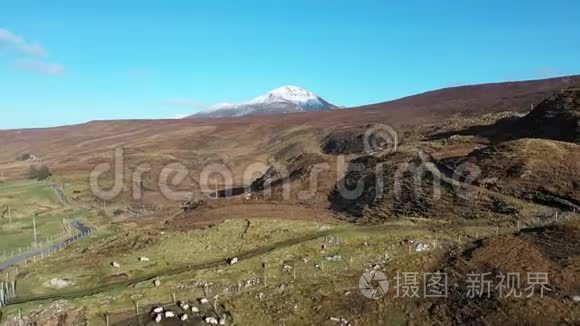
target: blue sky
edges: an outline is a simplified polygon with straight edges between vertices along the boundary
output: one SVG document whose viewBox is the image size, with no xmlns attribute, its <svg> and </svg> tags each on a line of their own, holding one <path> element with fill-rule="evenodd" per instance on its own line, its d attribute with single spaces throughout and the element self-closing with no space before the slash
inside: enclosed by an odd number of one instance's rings
<svg viewBox="0 0 580 326">
<path fill-rule="evenodd" d="M 337 104 L 351 106 L 383 101 L 437 88 L 474 83 L 545 78 L 580 73 L 580 1 L 399 1 L 343 1 L 339 0 L 243 1 L 239 0 L 175 1 L 58 1 L 6 0 L 0 6 L 0 129 L 65 125 L 99 119 L 146 118 L 168 118 L 197 111 L 217 102 L 240 102 L 287 84 L 302 86 Z"/>
</svg>

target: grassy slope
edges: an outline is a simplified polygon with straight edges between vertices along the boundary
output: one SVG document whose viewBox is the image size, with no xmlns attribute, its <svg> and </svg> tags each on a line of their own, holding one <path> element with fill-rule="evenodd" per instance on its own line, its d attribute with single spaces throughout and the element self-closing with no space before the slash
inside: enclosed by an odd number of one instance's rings
<svg viewBox="0 0 580 326">
<path fill-rule="evenodd" d="M 39 241 L 45 241 L 47 237 L 53 237 L 63 231 L 62 222 L 62 215 L 65 211 L 48 184 L 46 183 L 31 181 L 23 182 L 11 182 L 0 184 L 0 208 L 3 212 L 7 206 L 11 208 L 12 221 L 11 223 L 7 213 L 0 221 L 0 259 L 5 251 L 7 255 L 13 251 L 23 250 L 27 247 L 33 244 L 33 223 L 32 218 L 35 213 L 40 213 L 37 217 L 37 232 Z"/>
<path fill-rule="evenodd" d="M 79 218 L 87 223 L 91 214 L 88 209 L 71 206 L 65 206 L 60 202 L 48 182 L 26 181 L 0 183 L 0 213 L 5 211 L 5 207 L 11 207 L 11 221 L 7 212 L 0 222 L 0 259 L 7 258 L 34 245 L 33 216 L 37 214 L 36 218 L 37 240 L 40 246 L 50 241 L 56 241 L 64 236 L 63 218 L 70 219 Z"/>
<path fill-rule="evenodd" d="M 247 223 L 241 219 L 232 219 L 210 228 L 190 230 L 186 232 L 168 231 L 162 235 L 154 228 L 136 230 L 134 225 L 126 224 L 115 230 L 105 230 L 53 257 L 20 269 L 19 296 L 21 300 L 44 295 L 70 300 L 75 306 L 86 306 L 88 315 L 96 321 L 106 312 L 122 319 L 126 317 L 133 307 L 133 299 L 137 298 L 142 307 L 169 302 L 169 293 L 175 293 L 178 299 L 193 301 L 204 294 L 198 284 L 210 281 L 210 295 L 220 294 L 219 299 L 240 324 L 273 323 L 299 324 L 313 318 L 321 323 L 336 315 L 378 321 L 374 305 L 363 305 L 370 310 L 368 315 L 351 310 L 345 302 L 367 300 L 358 293 L 357 282 L 364 270 L 371 264 L 379 263 L 390 277 L 394 277 L 397 271 L 428 271 L 443 253 L 438 249 L 425 253 L 409 253 L 400 243 L 404 238 L 417 239 L 434 244 L 455 241 L 457 232 L 456 228 L 437 228 L 436 234 L 425 225 L 404 221 L 372 227 L 294 220 L 253 219 L 245 238 L 240 237 Z M 44 282 L 57 277 L 73 280 L 78 284 L 71 288 L 56 290 L 42 286 Z M 8 314 L 20 307 L 36 309 L 42 300 L 9 307 Z M 236 283 L 255 279 L 259 284 L 237 291 Z M 233 266 L 227 265 L 226 259 L 239 256 L 240 262 Z M 163 286 L 153 288 L 152 279 L 159 276 Z M 331 261 L 324 259 L 339 254 L 343 259 Z M 138 262 L 140 256 L 150 257 L 151 262 Z M 109 264 L 113 261 L 119 262 L 122 268 L 116 269 Z M 262 301 L 255 298 L 260 292 L 264 294 Z M 284 266 L 292 266 L 291 272 L 282 270 Z M 388 305 L 396 312 L 396 301 Z M 344 296 L 349 290 L 353 299 Z M 324 251 L 321 246 L 326 240 L 327 247 Z M 266 269 L 262 269 L 262 262 L 266 262 Z M 491 227 L 483 228 L 493 233 Z M 267 284 L 262 283 L 265 275 Z"/>
</svg>

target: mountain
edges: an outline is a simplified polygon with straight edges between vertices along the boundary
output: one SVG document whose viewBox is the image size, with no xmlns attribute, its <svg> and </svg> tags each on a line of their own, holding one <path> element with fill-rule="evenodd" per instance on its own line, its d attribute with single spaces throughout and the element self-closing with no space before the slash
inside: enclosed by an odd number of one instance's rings
<svg viewBox="0 0 580 326">
<path fill-rule="evenodd" d="M 255 98 L 247 102 L 239 104 L 224 103 L 215 105 L 207 110 L 191 116 L 188 118 L 195 117 L 208 117 L 212 118 L 231 117 L 237 117 L 251 115 L 261 115 L 278 114 L 300 112 L 312 112 L 332 110 L 339 107 L 325 100 L 313 93 L 303 88 L 296 86 L 284 86 L 273 90 L 264 95 Z"/>
</svg>

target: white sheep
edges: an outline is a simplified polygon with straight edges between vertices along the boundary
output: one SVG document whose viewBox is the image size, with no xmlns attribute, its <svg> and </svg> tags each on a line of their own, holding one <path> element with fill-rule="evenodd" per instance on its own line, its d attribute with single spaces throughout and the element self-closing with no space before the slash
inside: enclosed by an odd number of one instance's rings
<svg viewBox="0 0 580 326">
<path fill-rule="evenodd" d="M 159 287 L 161 284 L 160 280 L 159 279 L 155 279 L 153 283 L 155 287 Z"/>
<path fill-rule="evenodd" d="M 235 258 L 230 259 L 229 264 L 232 265 L 236 264 L 238 262 L 238 258 L 237 257 L 233 257 Z"/>
<path fill-rule="evenodd" d="M 147 257 L 139 257 L 139 262 L 150 262 L 150 259 Z"/>
<path fill-rule="evenodd" d="M 195 313 L 199 313 L 199 311 L 200 311 L 198 307 L 194 306 L 191 307 L 191 312 Z"/>
<path fill-rule="evenodd" d="M 111 263 L 112 266 L 116 268 L 120 268 L 122 266 L 117 262 L 115 261 Z"/>
<path fill-rule="evenodd" d="M 165 310 L 164 309 L 163 307 L 155 307 L 152 311 L 152 313 L 157 313 L 155 314 L 161 313 Z"/>
<path fill-rule="evenodd" d="M 202 304 L 208 304 L 209 302 L 210 301 L 206 298 L 202 298 L 198 300 L 200 301 L 199 302 Z"/>
<path fill-rule="evenodd" d="M 205 323 L 214 325 L 218 325 L 219 323 L 217 319 L 213 317 L 207 317 L 204 319 Z"/>
<path fill-rule="evenodd" d="M 162 320 L 162 314 L 156 314 L 155 318 L 154 319 L 155 323 L 159 324 Z"/>
<path fill-rule="evenodd" d="M 165 311 L 165 318 L 171 318 L 176 317 L 176 316 L 175 312 L 171 311 Z"/>
<path fill-rule="evenodd" d="M 183 314 L 180 316 L 180 320 L 182 321 L 186 321 L 188 319 L 188 315 L 187 314 Z"/>
</svg>

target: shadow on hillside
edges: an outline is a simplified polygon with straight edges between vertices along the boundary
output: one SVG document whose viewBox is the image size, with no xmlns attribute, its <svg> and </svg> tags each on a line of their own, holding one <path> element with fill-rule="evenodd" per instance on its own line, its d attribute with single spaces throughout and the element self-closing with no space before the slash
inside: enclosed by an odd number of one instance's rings
<svg viewBox="0 0 580 326">
<path fill-rule="evenodd" d="M 525 137 L 525 133 L 518 128 L 518 122 L 520 119 L 516 117 L 511 117 L 507 118 L 501 119 L 490 125 L 472 126 L 462 130 L 451 131 L 433 134 L 427 139 L 431 141 L 436 140 L 443 140 L 455 135 L 466 136 L 474 136 L 486 138 L 493 144 Z"/>
</svg>

